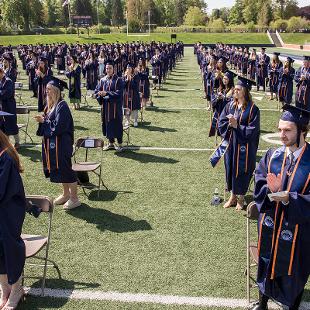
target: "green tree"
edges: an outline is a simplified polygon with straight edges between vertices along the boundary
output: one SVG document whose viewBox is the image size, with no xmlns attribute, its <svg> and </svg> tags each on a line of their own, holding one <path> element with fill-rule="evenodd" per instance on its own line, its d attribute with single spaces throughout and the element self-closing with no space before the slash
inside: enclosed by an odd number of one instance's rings
<svg viewBox="0 0 310 310">
<path fill-rule="evenodd" d="M 284 19 L 289 19 L 293 16 L 297 16 L 299 11 L 298 2 L 295 0 L 288 0 L 286 3 L 286 5 L 283 14 Z"/>
<path fill-rule="evenodd" d="M 122 25 L 124 21 L 123 6 L 121 0 L 114 0 L 112 3 L 112 22 L 113 26 L 118 26 Z"/>
<path fill-rule="evenodd" d="M 35 26 L 44 24 L 44 12 L 42 2 L 39 0 L 3 0 L 3 14 L 5 22 L 10 25 L 14 25 L 21 26 L 25 31 L 29 31 L 31 25 Z"/>
<path fill-rule="evenodd" d="M 260 26 L 268 26 L 271 21 L 272 21 L 273 17 L 273 13 L 271 5 L 268 0 L 264 0 L 262 4 L 261 3 L 261 8 L 259 12 L 258 13 L 258 21 L 257 21 Z"/>
<path fill-rule="evenodd" d="M 59 18 L 57 12 L 57 1 L 55 0 L 46 0 L 46 4 L 45 2 L 46 8 L 46 23 L 48 27 L 53 27 L 56 25 Z"/>
<path fill-rule="evenodd" d="M 197 26 L 205 24 L 205 15 L 201 10 L 199 7 L 189 7 L 184 19 L 184 24 L 187 25 L 193 26 Z"/>
<path fill-rule="evenodd" d="M 226 25 L 225 25 L 224 21 L 220 18 L 213 20 L 212 22 L 208 24 L 208 27 L 213 28 L 217 31 L 218 31 L 222 32 L 221 31 L 225 30 Z"/>
<path fill-rule="evenodd" d="M 230 24 L 234 24 L 236 25 L 240 24 L 244 22 L 243 17 L 243 11 L 244 7 L 242 1 L 243 0 L 236 0 L 236 1 L 233 7 L 231 8 L 229 18 L 229 22 Z"/>
<path fill-rule="evenodd" d="M 244 21 L 247 23 L 253 22 L 255 25 L 257 21 L 258 11 L 258 2 L 254 2 L 249 0 L 245 0 L 243 4 L 244 6 L 244 8 L 242 12 Z"/>
</svg>

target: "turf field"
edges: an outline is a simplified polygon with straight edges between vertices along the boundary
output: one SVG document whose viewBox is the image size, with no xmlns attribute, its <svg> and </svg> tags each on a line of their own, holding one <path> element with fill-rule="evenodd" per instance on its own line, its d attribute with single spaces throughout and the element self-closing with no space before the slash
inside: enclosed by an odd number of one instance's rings
<svg viewBox="0 0 310 310">
<path fill-rule="evenodd" d="M 310 33 L 282 33 L 280 34 L 283 41 L 288 44 L 298 44 L 302 45 L 305 44 L 310 43 Z"/>
<path fill-rule="evenodd" d="M 132 145 L 154 148 L 145 150 L 128 150 L 117 155 L 112 151 L 104 152 L 104 180 L 109 189 L 102 191 L 99 199 L 96 191 L 90 193 L 88 199 L 80 190 L 80 198 L 84 205 L 67 213 L 57 206 L 54 214 L 50 257 L 59 264 L 63 279 L 59 280 L 53 270 L 48 271 L 47 288 L 73 290 L 80 292 L 92 291 L 185 296 L 245 299 L 245 282 L 244 271 L 246 262 L 245 245 L 245 217 L 233 209 L 225 210 L 221 207 L 211 207 L 210 203 L 214 190 L 218 187 L 222 198 L 224 193 L 224 174 L 223 163 L 212 169 L 208 160 L 216 141 L 207 137 L 210 120 L 210 112 L 205 110 L 201 79 L 192 48 L 185 48 L 185 58 L 177 66 L 158 95 L 152 95 L 155 106 L 144 112 L 144 123 L 137 128 L 131 128 L 130 134 Z M 143 303 L 137 302 L 73 300 L 53 298 L 28 297 L 19 309 L 103 309 L 162 310 L 227 309 L 227 307 L 178 305 L 161 305 L 154 302 Z M 41 163 L 41 151 L 39 147 L 29 145 L 27 140 L 28 146 L 24 146 L 20 152 L 25 171 L 23 177 L 27 194 L 43 194 L 55 198 L 60 192 L 59 186 L 50 183 L 44 178 Z M 96 101 L 89 99 L 89 106 L 73 112 L 77 137 L 90 135 L 101 137 L 100 116 Z M 275 132 L 279 115 L 276 103 L 268 101 L 265 94 L 253 92 L 254 101 L 261 109 L 261 121 L 262 135 Z M 28 215 L 25 226 L 25 232 L 40 233 L 44 230 L 44 215 L 37 220 Z M 35 136 L 36 125 L 33 119 L 35 112 L 31 112 L 30 133 L 37 145 L 41 140 Z M 35 101 L 29 91 L 23 91 L 22 98 L 27 105 L 34 105 Z M 261 139 L 260 150 L 268 149 L 271 145 Z M 38 287 L 36 280 L 26 280 L 26 286 Z M 37 274 L 31 267 L 26 267 L 26 275 Z M 19 79 L 28 88 L 26 77 L 23 72 Z M 310 301 L 310 293 L 306 291 L 306 300 Z M 177 150 L 179 147 L 199 150 Z M 155 148 L 177 148 L 172 150 Z M 251 193 L 246 199 L 251 200 Z"/>
<path fill-rule="evenodd" d="M 102 43 L 120 41 L 120 42 L 135 41 L 144 41 L 148 42 L 153 40 L 158 41 L 170 42 L 170 33 L 152 33 L 151 36 L 128 36 L 125 34 L 113 33 L 111 34 L 93 34 L 89 37 L 85 34 L 78 37 L 77 34 L 70 34 L 66 35 L 62 34 L 58 35 L 20 35 L 0 36 L 0 44 L 16 46 L 20 44 L 54 43 L 56 42 L 77 43 L 75 42 L 86 43 L 94 42 Z M 206 43 L 213 43 L 217 42 L 241 44 L 247 43 L 250 44 L 255 44 L 259 43 L 264 44 L 269 44 L 270 42 L 266 34 L 264 33 L 177 33 L 177 40 L 180 40 L 187 44 L 193 44 L 199 41 Z"/>
</svg>

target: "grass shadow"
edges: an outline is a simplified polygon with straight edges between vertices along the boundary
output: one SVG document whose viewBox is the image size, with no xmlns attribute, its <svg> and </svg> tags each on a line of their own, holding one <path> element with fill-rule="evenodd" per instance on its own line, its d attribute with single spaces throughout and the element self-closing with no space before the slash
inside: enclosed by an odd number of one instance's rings
<svg viewBox="0 0 310 310">
<path fill-rule="evenodd" d="M 53 298 L 34 296 L 31 295 L 31 290 L 29 296 L 27 293 L 25 301 L 17 308 L 27 310 L 42 309 L 46 309 L 48 308 L 53 309 L 62 308 L 69 300 L 69 296 L 72 292 L 74 290 L 96 288 L 100 286 L 98 283 L 89 283 L 79 282 L 62 279 L 46 279 L 46 287 L 49 288 L 59 289 L 63 289 L 67 290 L 65 294 L 68 295 L 67 299 L 65 295 L 64 298 Z M 38 282 L 33 283 L 32 288 L 39 288 L 41 285 L 41 281 L 36 281 Z"/>
<path fill-rule="evenodd" d="M 129 159 L 137 161 L 141 163 L 156 163 L 171 164 L 175 164 L 179 162 L 179 161 L 172 158 L 170 158 L 154 155 L 142 153 L 137 152 L 129 150 L 127 150 L 121 153 L 116 153 L 116 155 L 120 157 Z"/>
<path fill-rule="evenodd" d="M 177 110 L 170 110 L 164 109 L 157 107 L 147 107 L 147 109 L 145 110 L 149 111 L 161 113 L 165 114 L 166 113 L 173 113 L 178 114 L 181 112 Z"/>
<path fill-rule="evenodd" d="M 83 126 L 75 125 L 74 128 L 76 130 L 85 131 L 89 129 L 90 128 L 87 128 Z"/>
<path fill-rule="evenodd" d="M 72 216 L 83 220 L 89 223 L 96 225 L 97 228 L 102 231 L 109 231 L 117 233 L 135 232 L 137 231 L 152 230 L 151 225 L 145 220 L 135 220 L 123 215 L 117 214 L 105 209 L 93 208 L 86 204 L 82 204 L 82 206 L 74 210 L 67 212 Z"/>
<path fill-rule="evenodd" d="M 19 152 L 19 154 L 25 157 L 27 157 L 33 162 L 41 162 L 42 158 L 41 151 L 41 149 L 35 148 L 29 148 L 22 145 L 21 146 L 18 152 Z"/>
<path fill-rule="evenodd" d="M 150 131 L 161 132 L 161 133 L 172 132 L 177 132 L 178 130 L 171 128 L 161 127 L 150 125 L 145 124 L 147 123 L 143 123 L 142 126 L 138 127 L 140 129 L 146 129 Z"/>
</svg>

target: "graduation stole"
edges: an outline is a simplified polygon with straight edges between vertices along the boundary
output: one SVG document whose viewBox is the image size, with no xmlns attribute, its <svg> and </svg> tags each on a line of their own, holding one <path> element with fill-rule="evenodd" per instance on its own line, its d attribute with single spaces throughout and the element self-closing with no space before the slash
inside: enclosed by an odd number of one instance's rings
<svg viewBox="0 0 310 310">
<path fill-rule="evenodd" d="M 236 177 L 241 174 L 247 173 L 248 159 L 248 143 L 242 144 L 237 144 L 236 171 Z M 227 130 L 227 134 L 213 154 L 211 155 L 210 160 L 212 167 L 215 167 L 221 158 L 223 157 L 230 145 L 233 133 L 233 129 L 231 128 Z M 247 105 L 246 109 L 243 111 L 241 113 L 238 117 L 237 121 L 239 125 L 249 124 L 251 119 L 254 103 L 252 103 Z M 234 101 L 230 105 L 229 110 L 230 114 L 234 115 L 236 109 Z"/>
<path fill-rule="evenodd" d="M 298 84 L 297 87 L 297 95 L 298 99 L 299 103 L 302 99 L 305 106 L 307 105 L 306 100 L 306 96 L 308 85 L 309 82 L 307 80 L 310 80 L 310 69 L 308 68 L 303 68 L 301 71 L 301 75 L 305 71 L 306 80 L 300 82 L 299 86 Z M 303 98 L 301 98 L 302 96 L 303 94 Z"/>
<path fill-rule="evenodd" d="M 299 225 L 290 224 L 286 219 L 284 209 L 280 203 L 276 203 L 276 208 L 265 212 L 261 220 L 258 247 L 258 251 L 259 257 L 267 258 L 272 260 L 270 280 L 275 278 L 275 277 L 287 275 L 292 275 L 293 271 L 293 265 L 295 253 L 296 243 L 298 236 Z M 282 188 L 284 190 L 295 192 L 304 193 L 310 181 L 309 167 L 309 163 L 307 160 L 310 156 L 310 146 L 306 143 L 303 148 L 302 152 L 297 161 L 289 181 L 286 189 Z M 283 176 L 286 157 L 285 147 L 282 147 L 274 152 L 269 162 L 268 171 L 269 173 L 280 174 Z"/>
</svg>

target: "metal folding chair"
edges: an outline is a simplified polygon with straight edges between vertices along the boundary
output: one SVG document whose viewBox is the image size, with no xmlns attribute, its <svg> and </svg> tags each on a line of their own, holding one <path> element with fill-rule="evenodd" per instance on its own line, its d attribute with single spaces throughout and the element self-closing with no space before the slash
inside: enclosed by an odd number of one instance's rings
<svg viewBox="0 0 310 310">
<path fill-rule="evenodd" d="M 83 137 L 85 138 L 80 138 L 76 141 L 75 145 L 74 154 L 74 163 L 71 168 L 76 172 L 85 172 L 87 173 L 91 172 L 95 174 L 98 178 L 98 185 L 90 184 L 81 184 L 84 194 L 87 196 L 85 189 L 89 189 L 98 188 L 98 199 L 100 195 L 101 183 L 108 191 L 107 187 L 103 181 L 102 176 L 102 170 L 103 152 L 104 142 L 101 138 Z M 93 149 L 99 149 L 101 153 L 100 156 L 100 161 L 89 161 L 88 159 L 89 155 L 89 151 Z M 85 154 L 84 161 L 78 161 L 77 157 L 79 152 L 81 148 L 85 150 Z"/>
<path fill-rule="evenodd" d="M 251 230 L 252 224 L 256 226 L 259 216 L 259 212 L 255 203 L 256 202 L 252 202 L 247 206 L 246 221 L 246 232 L 247 254 L 247 265 L 245 273 L 247 278 L 247 299 L 249 306 L 253 300 L 251 298 L 251 289 L 257 287 L 255 276 L 252 273 L 252 269 L 258 265 L 258 259 L 257 236 L 257 232 L 256 235 L 255 241 L 251 241 Z"/>
<path fill-rule="evenodd" d="M 28 132 L 28 128 L 30 116 L 30 110 L 28 107 L 24 106 L 17 106 L 16 109 L 16 114 L 19 115 L 24 115 L 25 119 L 25 122 L 23 123 L 18 123 L 17 125 L 19 130 L 24 132 L 25 134 L 25 138 L 24 143 L 26 143 L 27 136 L 29 137 L 32 143 L 33 143 L 33 139 L 32 138 L 29 134 Z"/>
<path fill-rule="evenodd" d="M 47 268 L 52 267 L 56 269 L 59 279 L 61 279 L 61 274 L 58 266 L 55 262 L 48 258 L 51 239 L 52 218 L 53 214 L 53 204 L 50 198 L 45 196 L 35 195 L 27 195 L 26 199 L 29 204 L 30 202 L 40 208 L 41 208 L 42 212 L 48 214 L 48 227 L 47 236 L 27 234 L 22 234 L 21 236 L 25 244 L 26 252 L 26 265 L 34 267 L 43 267 L 43 273 L 42 277 L 27 276 L 23 275 L 23 283 L 25 278 L 33 278 L 42 280 L 41 288 L 41 292 L 42 296 L 44 296 Z M 42 257 L 37 255 L 42 251 L 44 251 L 44 256 Z M 39 260 L 44 262 L 42 263 L 34 263 Z M 28 264 L 28 260 L 30 261 Z"/>
<path fill-rule="evenodd" d="M 15 98 L 19 101 L 16 103 L 25 105 L 25 103 L 22 98 L 23 84 L 24 83 L 19 82 L 15 82 Z"/>
</svg>

